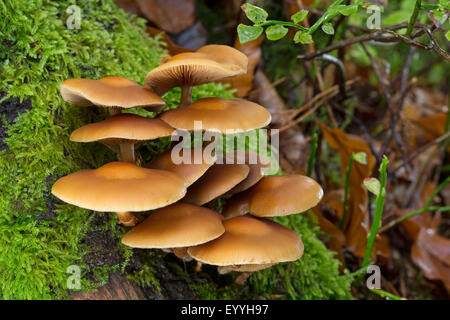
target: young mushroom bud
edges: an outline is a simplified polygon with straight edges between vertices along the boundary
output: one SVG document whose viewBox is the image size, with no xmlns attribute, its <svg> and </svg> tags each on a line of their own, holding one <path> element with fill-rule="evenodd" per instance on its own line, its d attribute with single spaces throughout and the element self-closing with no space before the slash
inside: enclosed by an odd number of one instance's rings
<svg viewBox="0 0 450 320">
<path fill-rule="evenodd" d="M 191 104 L 192 90 L 193 86 L 224 79 L 246 73 L 247 69 L 248 59 L 246 55 L 231 47 L 223 45 L 207 45 L 194 52 L 181 53 L 169 58 L 161 65 L 150 71 L 147 75 L 145 81 L 145 85 L 153 90 L 160 95 L 165 93 L 174 87 L 181 87 L 182 91 L 182 96 L 180 106 L 185 106 Z"/>
</svg>

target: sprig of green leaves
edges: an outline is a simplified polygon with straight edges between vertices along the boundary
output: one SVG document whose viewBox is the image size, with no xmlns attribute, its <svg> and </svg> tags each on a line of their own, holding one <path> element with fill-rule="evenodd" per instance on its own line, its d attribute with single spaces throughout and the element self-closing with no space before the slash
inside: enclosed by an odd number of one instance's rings
<svg viewBox="0 0 450 320">
<path fill-rule="evenodd" d="M 328 35 L 334 34 L 334 26 L 328 21 L 339 15 L 349 16 L 357 12 L 358 7 L 368 5 L 361 0 L 354 0 L 352 4 L 343 4 L 345 0 L 337 0 L 331 4 L 325 12 L 311 28 L 306 28 L 298 24 L 308 16 L 309 11 L 305 10 L 300 10 L 291 16 L 291 21 L 267 20 L 269 14 L 264 9 L 248 3 L 241 6 L 248 19 L 254 24 L 251 26 L 249 25 L 239 24 L 237 29 L 240 42 L 245 43 L 257 39 L 264 31 L 264 27 L 266 27 L 265 34 L 269 40 L 279 40 L 286 36 L 288 32 L 288 27 L 299 29 L 294 36 L 294 43 L 308 44 L 313 42 L 312 33 L 316 31 L 319 27 Z"/>
</svg>

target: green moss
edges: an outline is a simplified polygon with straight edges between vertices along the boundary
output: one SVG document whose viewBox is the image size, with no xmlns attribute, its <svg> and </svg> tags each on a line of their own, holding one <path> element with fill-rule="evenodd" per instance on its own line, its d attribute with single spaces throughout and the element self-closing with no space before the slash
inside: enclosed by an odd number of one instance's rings
<svg viewBox="0 0 450 320">
<path fill-rule="evenodd" d="M 166 53 L 158 40 L 148 37 L 144 30 L 142 20 L 130 20 L 129 16 L 115 6 L 112 1 L 29 1 L 1 0 L 0 39 L 0 89 L 12 96 L 30 100 L 33 107 L 30 111 L 19 116 L 14 124 L 6 126 L 9 138 L 5 139 L 8 149 L 0 152 L 0 251 L 0 297 L 8 299 L 26 299 L 61 298 L 66 294 L 67 267 L 75 263 L 82 267 L 83 275 L 89 274 L 101 284 L 105 282 L 109 272 L 114 266 L 105 265 L 95 266 L 94 270 L 83 262 L 83 257 L 93 249 L 82 241 L 92 228 L 92 212 L 59 202 L 49 194 L 51 186 L 58 177 L 88 167 L 97 167 L 114 159 L 114 155 L 106 148 L 99 144 L 83 144 L 71 143 L 68 138 L 71 131 L 84 124 L 103 119 L 106 115 L 104 111 L 91 108 L 81 108 L 64 103 L 59 94 L 59 85 L 62 80 L 75 77 L 98 78 L 109 76 L 123 76 L 142 83 L 146 73 L 157 65 L 160 57 Z M 73 4 L 80 6 L 82 13 L 81 29 L 68 30 L 65 26 L 66 8 Z M 231 97 L 231 93 L 225 90 L 223 85 L 208 84 L 195 89 L 194 98 L 209 96 Z M 116 218 L 111 214 L 109 222 L 102 228 L 116 238 L 122 229 L 116 227 Z M 180 93 L 175 90 L 165 96 L 168 105 L 173 107 Z M 91 281 L 82 280 L 82 289 L 95 287 Z M 54 219 L 42 219 L 50 211 L 57 213 Z M 117 248 L 126 263 L 127 253 Z"/>
<path fill-rule="evenodd" d="M 84 168 L 94 168 L 114 159 L 114 154 L 100 144 L 82 144 L 69 142 L 69 135 L 76 127 L 106 118 L 106 112 L 97 108 L 81 108 L 63 102 L 59 93 L 59 85 L 63 80 L 76 77 L 97 78 L 108 76 L 122 76 L 142 83 L 146 73 L 157 65 L 160 57 L 166 53 L 158 39 L 152 39 L 144 31 L 144 21 L 130 17 L 114 5 L 112 0 L 58 1 L 32 0 L 0 0 L 0 40 L 0 90 L 8 94 L 3 100 L 15 97 L 30 100 L 32 109 L 18 117 L 14 123 L 7 123 L 4 114 L 1 122 L 9 135 L 4 141 L 7 146 L 0 154 L 0 299 L 33 299 L 64 298 L 67 293 L 67 267 L 75 264 L 82 268 L 81 291 L 89 290 L 105 283 L 111 270 L 123 271 L 133 251 L 119 244 L 120 237 L 126 229 L 117 225 L 115 214 L 94 213 L 58 201 L 50 193 L 51 186 L 59 177 Z M 283 275 L 292 285 L 286 285 L 286 291 L 291 298 L 348 297 L 348 276 L 337 276 L 337 263 L 317 238 L 317 227 L 301 217 L 295 217 L 295 229 L 302 235 L 306 250 L 305 256 L 298 262 L 270 269 L 253 275 L 247 287 L 241 288 L 222 282 L 223 277 L 207 278 L 193 275 L 192 289 L 197 296 L 205 298 L 258 297 L 266 297 L 278 291 L 276 276 Z M 207 84 L 194 89 L 194 99 L 210 96 L 231 97 L 233 93 L 220 84 Z M 144 286 L 159 286 L 154 268 L 149 263 L 131 277 Z M 66 7 L 77 4 L 82 10 L 81 29 L 66 29 Z M 168 147 L 167 141 L 147 142 L 140 150 L 145 161 Z M 179 88 L 163 96 L 169 108 L 177 105 L 180 95 Z M 101 241 L 107 241 L 107 255 L 102 250 Z M 302 291 L 303 296 L 292 290 L 296 287 Z M 151 116 L 144 109 L 136 112 Z"/>
</svg>

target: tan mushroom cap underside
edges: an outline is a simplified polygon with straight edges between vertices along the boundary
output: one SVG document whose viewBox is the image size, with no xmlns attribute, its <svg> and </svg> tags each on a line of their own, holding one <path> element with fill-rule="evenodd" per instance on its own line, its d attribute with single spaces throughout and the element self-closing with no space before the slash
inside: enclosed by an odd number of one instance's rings
<svg viewBox="0 0 450 320">
<path fill-rule="evenodd" d="M 81 106 L 89 106 L 94 105 L 106 107 L 133 108 L 136 107 L 154 107 L 159 109 L 165 105 L 164 101 L 150 89 L 142 87 L 137 83 L 128 79 L 120 77 L 108 77 L 97 80 L 76 78 L 63 81 L 60 86 L 60 91 L 64 100 L 70 103 Z"/>
<path fill-rule="evenodd" d="M 179 86 L 193 86 L 211 82 L 243 74 L 247 71 L 248 58 L 245 54 L 231 47 L 223 45 L 208 45 L 199 49 L 195 52 L 190 52 L 178 54 L 168 59 L 161 65 L 150 71 L 147 75 L 145 81 L 145 85 L 161 95 L 173 88 Z"/>
<path fill-rule="evenodd" d="M 156 139 L 169 136 L 174 132 L 174 129 L 166 123 L 159 119 L 146 118 L 136 115 L 123 113 L 111 117 L 99 122 L 86 125 L 77 129 L 71 134 L 70 139 L 71 141 L 80 142 L 91 142 L 98 141 L 125 140 L 140 141 Z"/>
<path fill-rule="evenodd" d="M 191 203 L 198 205 L 203 205 L 224 194 L 246 178 L 249 172 L 249 166 L 242 164 L 216 164 L 209 169 L 204 175 L 188 188 L 187 194 L 183 200 L 184 202 Z"/>
<path fill-rule="evenodd" d="M 297 175 L 286 175 L 284 176 L 269 176 L 262 178 L 259 182 L 249 189 L 230 198 L 224 207 L 222 213 L 225 218 L 230 218 L 248 213 L 256 216 L 265 217 L 283 216 L 303 212 L 317 205 L 323 196 L 323 190 L 317 182 L 307 176 Z"/>
<path fill-rule="evenodd" d="M 68 175 L 57 180 L 52 188 L 52 193 L 61 200 L 79 207 L 102 212 L 124 212 L 129 211 L 133 212 L 150 210 L 166 206 L 179 200 L 185 195 L 186 191 L 183 180 L 175 174 L 166 171 L 142 168 L 133 164 L 124 162 L 111 162 L 97 169 L 82 170 Z"/>
<path fill-rule="evenodd" d="M 193 205 L 182 203 L 178 203 L 156 210 L 140 224 L 125 234 L 121 242 L 131 247 L 138 248 L 178 248 L 201 244 L 217 238 L 223 234 L 225 230 L 221 218 L 219 214 L 209 209 Z"/>
<path fill-rule="evenodd" d="M 160 118 L 173 127 L 178 129 L 190 131 L 199 130 L 194 126 L 196 121 L 200 123 L 203 131 L 226 133 L 230 134 L 232 133 L 245 132 L 267 126 L 271 120 L 271 115 L 265 108 L 255 103 L 245 100 L 239 99 L 205 98 L 197 101 L 186 107 L 167 111 L 160 115 Z"/>
<path fill-rule="evenodd" d="M 302 256 L 304 249 L 303 243 L 298 235 L 293 231 L 275 222 L 265 219 L 250 217 L 238 217 L 224 221 L 225 231 L 223 235 L 216 239 L 207 243 L 189 248 L 187 253 L 195 259 L 203 263 L 220 266 L 243 265 L 256 265 L 277 263 L 297 260 Z"/>
<path fill-rule="evenodd" d="M 186 188 L 192 184 L 197 180 L 215 163 L 216 157 L 213 155 L 209 155 L 205 153 L 203 148 L 198 147 L 196 148 L 188 149 L 182 148 L 178 150 L 172 149 L 168 150 L 158 157 L 146 165 L 147 168 L 164 170 L 172 172 L 184 179 Z M 183 161 L 180 164 L 179 161 Z"/>
</svg>

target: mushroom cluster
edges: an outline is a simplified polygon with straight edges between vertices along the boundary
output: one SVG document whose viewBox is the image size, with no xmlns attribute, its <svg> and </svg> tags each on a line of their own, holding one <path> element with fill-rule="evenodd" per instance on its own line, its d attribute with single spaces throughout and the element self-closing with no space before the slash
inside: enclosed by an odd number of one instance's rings
<svg viewBox="0 0 450 320">
<path fill-rule="evenodd" d="M 180 163 L 174 160 L 175 146 L 141 167 L 136 164 L 136 146 L 141 142 L 175 135 L 177 130 L 196 131 L 194 122 L 201 121 L 202 131 L 223 134 L 250 131 L 267 126 L 271 120 L 270 114 L 263 106 L 241 99 L 203 98 L 192 103 L 192 87 L 246 73 L 248 60 L 240 51 L 224 45 L 207 45 L 195 51 L 164 58 L 161 65 L 147 73 L 144 86 L 120 77 L 109 77 L 98 80 L 70 79 L 61 83 L 61 95 L 65 101 L 81 106 L 95 106 L 108 108 L 111 116 L 105 120 L 78 128 L 70 135 L 70 140 L 76 142 L 101 142 L 117 154 L 117 161 L 106 164 L 97 169 L 81 170 L 58 179 L 52 187 L 52 193 L 65 202 L 94 211 L 116 212 L 120 224 L 133 227 L 122 238 L 123 244 L 136 248 L 166 250 L 185 260 L 195 259 L 200 263 L 218 266 L 220 274 L 231 271 L 250 272 L 266 268 L 278 263 L 297 260 L 303 255 L 303 243 L 295 232 L 269 219 L 271 217 L 294 214 L 308 210 L 319 202 L 323 193 L 321 188 L 314 180 L 302 175 L 264 176 L 270 164 L 266 157 L 250 151 L 229 151 L 219 160 L 215 153 L 207 154 L 205 145 L 184 147 L 178 150 L 178 156 L 189 161 Z M 179 107 L 159 114 L 156 118 L 147 118 L 127 113 L 121 113 L 122 109 L 141 107 L 158 113 L 164 108 L 164 102 L 160 96 L 174 87 L 181 87 L 182 93 Z M 220 196 L 226 201 L 220 214 L 212 209 L 211 203 Z M 201 155 L 197 161 L 192 161 L 197 154 Z"/>
</svg>

